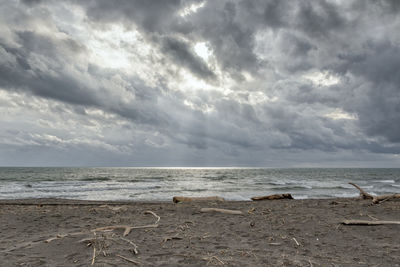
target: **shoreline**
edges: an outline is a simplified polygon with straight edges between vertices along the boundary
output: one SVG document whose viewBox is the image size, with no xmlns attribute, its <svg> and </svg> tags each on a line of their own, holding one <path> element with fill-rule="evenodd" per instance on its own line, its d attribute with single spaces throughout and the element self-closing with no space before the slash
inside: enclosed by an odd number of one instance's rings
<svg viewBox="0 0 400 267">
<path fill-rule="evenodd" d="M 135 263 L 144 266 L 202 266 L 206 265 L 251 266 L 276 265 L 287 266 L 355 265 L 366 266 L 396 266 L 400 261 L 400 245 L 398 241 L 399 225 L 355 226 L 341 225 L 342 220 L 354 219 L 400 221 L 400 200 L 385 201 L 377 205 L 371 205 L 371 201 L 354 198 L 310 199 L 252 201 L 196 202 L 173 203 L 172 200 L 167 202 L 107 201 L 89 201 L 88 200 L 53 199 L 30 199 L 0 200 L 0 261 L 7 266 L 26 264 L 30 266 L 90 266 L 95 255 L 94 266 L 131 266 Z M 241 215 L 201 212 L 201 208 L 224 209 L 242 211 Z M 127 235 L 123 237 L 125 226 L 134 227 Z M 136 245 L 137 255 L 132 244 Z"/>
<path fill-rule="evenodd" d="M 5 199 L 0 199 L 0 205 L 35 205 L 39 204 L 50 205 L 98 205 L 107 204 L 118 205 L 141 204 L 158 204 L 173 203 L 171 196 L 170 200 L 151 200 L 147 201 L 143 200 L 138 201 L 136 200 L 83 200 L 79 199 L 57 198 L 27 198 Z M 317 201 L 340 200 L 359 200 L 359 197 L 334 197 L 330 198 L 309 198 L 291 199 L 291 201 Z M 249 200 L 226 200 L 218 203 L 256 203 L 261 201 L 254 201 L 249 198 Z M 215 202 L 213 201 L 193 201 L 196 203 L 201 202 L 199 203 Z M 269 202 L 267 200 L 260 202 Z M 182 203 L 174 203 L 177 204 L 184 204 Z M 277 201 L 275 200 L 269 200 L 272 201 Z"/>
</svg>

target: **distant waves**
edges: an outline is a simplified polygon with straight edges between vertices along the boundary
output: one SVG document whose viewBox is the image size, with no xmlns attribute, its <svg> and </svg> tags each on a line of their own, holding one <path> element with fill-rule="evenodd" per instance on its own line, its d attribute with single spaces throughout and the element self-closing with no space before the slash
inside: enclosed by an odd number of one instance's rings
<svg viewBox="0 0 400 267">
<path fill-rule="evenodd" d="M 251 196 L 280 193 L 290 193 L 296 198 L 315 198 L 354 197 L 358 195 L 358 191 L 347 182 L 355 182 L 372 194 L 380 194 L 395 193 L 400 191 L 400 169 L 314 169 L 293 169 L 231 168 L 91 168 L 0 168 L 0 199 L 29 198 L 64 198 L 88 200 L 105 200 L 170 201 L 173 195 L 202 196 L 218 195 L 231 200 L 248 200 Z"/>
</svg>

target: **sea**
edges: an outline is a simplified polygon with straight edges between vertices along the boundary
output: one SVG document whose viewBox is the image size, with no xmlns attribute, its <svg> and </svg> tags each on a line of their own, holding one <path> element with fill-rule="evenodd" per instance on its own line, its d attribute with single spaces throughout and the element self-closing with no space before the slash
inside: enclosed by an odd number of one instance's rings
<svg viewBox="0 0 400 267">
<path fill-rule="evenodd" d="M 295 199 L 350 197 L 358 196 L 359 191 L 347 183 L 352 182 L 357 184 L 371 194 L 400 193 L 400 169 L 374 168 L 229 168 L 141 168 L 99 167 L 92 168 L 58 167 L 0 167 L 0 199 L 45 198 L 57 198 L 87 200 L 106 200 L 153 201 L 171 201 L 173 196 L 220 196 L 230 200 L 248 200 L 252 197 L 280 193 L 291 193 Z"/>
</svg>

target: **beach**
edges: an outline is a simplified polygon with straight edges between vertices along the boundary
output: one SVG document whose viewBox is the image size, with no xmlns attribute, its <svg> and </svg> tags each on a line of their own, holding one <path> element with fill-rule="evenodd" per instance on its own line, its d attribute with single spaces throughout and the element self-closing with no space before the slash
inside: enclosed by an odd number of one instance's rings
<svg viewBox="0 0 400 267">
<path fill-rule="evenodd" d="M 217 265 L 228 266 L 398 266 L 400 262 L 400 245 L 398 241 L 400 225 L 381 225 L 369 226 L 340 224 L 345 219 L 379 220 L 400 221 L 400 200 L 391 200 L 372 205 L 370 200 L 349 198 L 289 200 L 243 201 L 173 203 L 171 197 L 171 202 L 125 202 L 45 199 L 0 200 L 0 258 L 1 266 L 91 266 L 195 266 Z M 201 212 L 201 208 L 216 208 L 242 211 L 242 214 L 228 214 L 213 212 Z"/>
</svg>

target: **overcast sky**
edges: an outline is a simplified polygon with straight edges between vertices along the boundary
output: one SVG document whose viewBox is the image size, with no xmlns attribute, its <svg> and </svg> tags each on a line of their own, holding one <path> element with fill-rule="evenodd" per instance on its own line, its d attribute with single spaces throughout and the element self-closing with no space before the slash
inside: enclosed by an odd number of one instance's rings
<svg viewBox="0 0 400 267">
<path fill-rule="evenodd" d="M 0 166 L 254 166 L 279 167 L 400 167 L 400 1 L 331 0 L 321 1 L 269 1 L 263 0 L 223 1 L 136 0 L 58 1 L 34 1 L 0 0 Z"/>
</svg>

